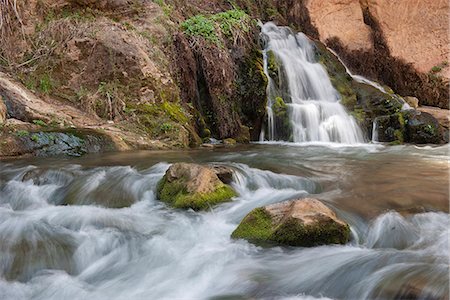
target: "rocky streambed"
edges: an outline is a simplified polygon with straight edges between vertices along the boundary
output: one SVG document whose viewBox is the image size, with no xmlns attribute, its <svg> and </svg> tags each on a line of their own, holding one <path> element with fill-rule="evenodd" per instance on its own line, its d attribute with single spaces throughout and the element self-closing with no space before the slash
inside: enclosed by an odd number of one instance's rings
<svg viewBox="0 0 450 300">
<path fill-rule="evenodd" d="M 0 299 L 124 299 L 215 299 L 225 297 L 244 299 L 250 298 L 347 299 L 397 298 L 444 299 L 448 293 L 448 156 L 446 147 L 383 146 L 377 145 L 350 147 L 334 145 L 300 146 L 278 145 L 252 145 L 240 148 L 177 152 L 142 152 L 107 154 L 68 159 L 25 159 L 0 162 Z M 272 218 L 263 220 L 269 233 L 250 224 L 254 230 L 272 238 L 261 241 L 241 234 L 256 210 Z M 311 220 L 318 222 L 321 230 L 332 224 L 339 229 L 326 242 L 316 237 L 330 237 L 298 225 L 311 225 Z M 280 234 L 285 228 L 295 228 L 295 238 L 305 232 L 309 244 L 294 242 L 289 234 Z M 178 187 L 167 193 L 181 202 L 161 201 L 166 180 Z M 189 195 L 188 203 L 192 205 L 196 193 L 201 195 L 202 206 L 178 205 Z M 219 202 L 217 197 L 206 197 L 224 188 L 229 192 Z"/>
</svg>

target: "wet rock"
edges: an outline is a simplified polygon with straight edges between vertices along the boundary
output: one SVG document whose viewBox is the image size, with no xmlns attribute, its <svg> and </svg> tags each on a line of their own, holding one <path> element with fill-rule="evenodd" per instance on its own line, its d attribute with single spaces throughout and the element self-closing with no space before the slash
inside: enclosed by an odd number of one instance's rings
<svg viewBox="0 0 450 300">
<path fill-rule="evenodd" d="M 242 220 L 238 227 L 232 234 L 232 238 L 242 238 L 255 243 L 273 243 L 294 246 L 309 247 L 327 244 L 344 244 L 348 242 L 350 237 L 350 230 L 349 225 L 337 218 L 334 212 L 318 200 L 310 198 L 282 202 L 254 209 Z"/>
<path fill-rule="evenodd" d="M 425 144 L 430 143 L 432 144 L 439 143 L 440 139 L 439 124 L 438 122 L 431 114 L 414 110 L 411 110 L 404 113 L 404 117 L 406 126 L 406 130 L 405 141 L 412 143 L 419 144 Z"/>
<path fill-rule="evenodd" d="M 404 122 L 403 118 L 401 114 L 395 114 L 391 115 L 388 115 L 376 117 L 374 121 L 375 125 L 375 130 L 378 132 L 374 133 L 378 136 L 377 142 L 392 142 L 403 143 L 404 139 Z"/>
<path fill-rule="evenodd" d="M 212 165 L 211 168 L 213 171 L 222 182 L 226 184 L 230 184 L 233 180 L 233 169 L 229 167 L 221 165 Z"/>
<path fill-rule="evenodd" d="M 35 273 L 41 270 L 49 269 L 64 270 L 70 274 L 74 271 L 73 260 L 72 258 L 76 248 L 76 239 L 63 229 L 56 228 L 42 221 L 28 222 L 15 220 L 4 222 L 0 227 L 1 231 L 0 238 L 0 253 L 2 253 L 2 268 L 0 271 L 0 276 L 10 280 L 28 281 Z"/>
<path fill-rule="evenodd" d="M 419 101 L 418 98 L 410 96 L 408 96 L 403 98 L 408 105 L 412 108 L 417 109 L 419 105 Z"/>
<path fill-rule="evenodd" d="M 232 197 L 236 196 L 236 193 L 230 186 L 223 183 L 212 169 L 208 167 L 195 164 L 181 163 L 176 163 L 169 168 L 163 178 L 158 184 L 157 193 L 159 199 L 177 208 L 190 208 L 196 210 L 202 210 L 219 203 L 230 201 Z"/>
</svg>

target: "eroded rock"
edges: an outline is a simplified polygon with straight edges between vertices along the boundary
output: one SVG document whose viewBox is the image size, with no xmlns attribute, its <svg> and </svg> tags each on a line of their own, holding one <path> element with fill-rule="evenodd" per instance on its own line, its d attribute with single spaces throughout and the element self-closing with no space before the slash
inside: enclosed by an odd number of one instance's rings
<svg viewBox="0 0 450 300">
<path fill-rule="evenodd" d="M 190 208 L 196 210 L 201 210 L 206 209 L 216 204 L 224 202 L 230 201 L 232 197 L 236 196 L 236 192 L 228 185 L 222 182 L 212 168 L 195 164 L 183 163 L 176 163 L 170 167 L 158 185 L 157 194 L 159 199 L 177 208 Z"/>
<path fill-rule="evenodd" d="M 238 227 L 232 234 L 232 238 L 242 238 L 255 243 L 273 243 L 294 246 L 309 247 L 327 244 L 344 244 L 348 242 L 350 237 L 350 230 L 349 225 L 336 217 L 335 213 L 320 201 L 312 198 L 306 198 L 282 202 L 254 209 L 242 220 Z"/>
</svg>

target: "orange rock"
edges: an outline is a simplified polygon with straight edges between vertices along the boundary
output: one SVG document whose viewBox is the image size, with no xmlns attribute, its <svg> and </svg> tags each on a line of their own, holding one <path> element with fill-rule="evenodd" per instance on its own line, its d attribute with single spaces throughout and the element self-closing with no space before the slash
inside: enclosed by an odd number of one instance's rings
<svg viewBox="0 0 450 300">
<path fill-rule="evenodd" d="M 325 1 L 321 0 L 310 0 L 307 5 L 312 24 L 316 27 L 319 33 L 320 39 L 324 42 L 329 38 L 337 37 L 343 44 L 351 50 L 361 49 L 364 50 L 370 50 L 372 47 L 372 43 L 370 35 L 370 27 L 364 24 L 362 11 L 358 0 L 329 0 Z"/>
<path fill-rule="evenodd" d="M 379 25 L 391 53 L 393 57 L 400 58 L 413 65 L 419 72 L 428 72 L 435 66 L 439 66 L 443 62 L 448 60 L 449 52 L 449 2 L 445 0 L 368 0 L 367 4 L 369 11 L 374 19 Z M 448 66 L 444 66 L 441 74 L 448 78 L 450 77 L 450 70 Z"/>
</svg>

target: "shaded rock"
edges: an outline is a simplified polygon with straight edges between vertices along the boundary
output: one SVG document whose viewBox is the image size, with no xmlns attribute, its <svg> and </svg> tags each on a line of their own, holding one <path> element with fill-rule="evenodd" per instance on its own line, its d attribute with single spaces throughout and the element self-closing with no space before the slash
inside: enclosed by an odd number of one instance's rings
<svg viewBox="0 0 450 300">
<path fill-rule="evenodd" d="M 318 200 L 310 198 L 282 202 L 254 209 L 242 220 L 238 227 L 232 234 L 232 238 L 242 238 L 257 243 L 273 243 L 294 246 L 308 247 L 327 244 L 344 244 L 348 242 L 350 237 L 350 228 L 346 223 L 338 219 L 333 211 Z"/>
<path fill-rule="evenodd" d="M 405 112 L 404 114 L 406 129 L 405 141 L 412 143 L 418 144 L 439 143 L 440 139 L 439 124 L 437 120 L 429 113 L 412 110 Z"/>
<path fill-rule="evenodd" d="M 418 108 L 419 111 L 428 113 L 432 115 L 439 122 L 441 133 L 442 142 L 447 143 L 449 142 L 449 138 L 450 116 L 450 111 L 447 109 L 441 109 L 436 107 L 422 106 Z"/>
<path fill-rule="evenodd" d="M 230 201 L 232 197 L 236 196 L 236 192 L 229 186 L 223 183 L 212 169 L 202 165 L 183 163 L 176 163 L 171 166 L 158 184 L 157 195 L 159 199 L 177 208 L 191 208 L 195 210 L 202 210 L 219 203 Z"/>
<path fill-rule="evenodd" d="M 403 143 L 404 139 L 404 122 L 403 118 L 401 114 L 393 114 L 391 115 L 387 115 L 376 117 L 374 121 L 375 125 L 375 130 L 377 131 L 373 133 L 377 136 L 376 141 L 379 142 L 394 142 Z"/>
<path fill-rule="evenodd" d="M 226 184 L 230 184 L 233 180 L 233 169 L 229 167 L 221 165 L 212 165 L 211 167 L 213 171 L 222 182 Z"/>
<path fill-rule="evenodd" d="M 401 0 L 393 2 L 388 0 L 370 0 L 364 2 L 373 19 L 377 22 L 392 56 L 401 59 L 413 65 L 418 71 L 426 73 L 434 66 L 439 64 L 443 61 L 447 61 L 449 38 L 448 33 L 449 5 L 448 1 L 416 0 Z M 444 73 L 447 79 L 450 73 L 447 65 Z"/>
</svg>

